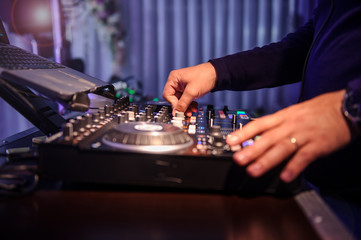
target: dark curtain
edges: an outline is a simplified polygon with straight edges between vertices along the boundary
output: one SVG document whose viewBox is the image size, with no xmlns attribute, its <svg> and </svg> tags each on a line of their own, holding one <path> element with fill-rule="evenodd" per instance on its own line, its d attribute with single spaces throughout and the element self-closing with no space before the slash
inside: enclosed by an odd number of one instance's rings
<svg viewBox="0 0 361 240">
<path fill-rule="evenodd" d="M 289 32 L 293 31 L 309 19 L 315 4 L 313 0 L 181 0 L 122 0 L 120 4 L 127 31 L 127 48 L 126 63 L 124 67 L 124 74 L 133 76 L 143 84 L 143 94 L 156 97 L 161 96 L 164 85 L 171 70 L 202 63 L 214 58 L 264 45 L 279 40 Z M 213 93 L 198 100 L 201 102 L 253 110 L 260 109 L 267 114 L 296 102 L 299 94 L 299 84 L 272 89 L 267 89 L 248 92 L 236 92 L 228 91 Z"/>
</svg>

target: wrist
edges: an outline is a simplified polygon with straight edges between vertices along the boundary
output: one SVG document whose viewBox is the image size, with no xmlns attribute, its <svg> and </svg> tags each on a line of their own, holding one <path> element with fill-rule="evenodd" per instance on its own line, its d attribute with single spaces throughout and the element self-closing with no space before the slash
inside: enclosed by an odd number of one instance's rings
<svg viewBox="0 0 361 240">
<path fill-rule="evenodd" d="M 209 62 L 207 62 L 202 64 L 204 66 L 205 70 L 205 71 L 207 74 L 207 79 L 210 81 L 211 85 L 211 90 L 213 90 L 215 88 L 217 79 L 217 73 L 215 67 Z"/>
<path fill-rule="evenodd" d="M 361 130 L 361 100 L 359 96 L 356 94 L 359 94 L 356 89 L 351 88 L 353 87 L 348 86 L 344 92 L 344 95 L 342 105 L 342 113 L 350 129 L 351 134 L 353 139 L 354 138 L 356 137 L 360 134 Z"/>
</svg>

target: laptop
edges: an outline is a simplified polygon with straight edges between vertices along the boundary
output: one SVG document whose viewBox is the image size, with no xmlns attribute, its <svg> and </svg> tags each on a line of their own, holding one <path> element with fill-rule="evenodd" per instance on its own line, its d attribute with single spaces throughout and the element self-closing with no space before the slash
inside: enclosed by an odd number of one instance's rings
<svg viewBox="0 0 361 240">
<path fill-rule="evenodd" d="M 90 102 L 88 94 L 92 93 L 111 98 L 115 97 L 114 87 L 105 82 L 72 69 L 37 55 L 33 54 L 22 49 L 11 45 L 7 36 L 2 20 L 0 19 L 0 78 L 12 84 L 25 86 L 50 99 L 62 104 L 66 108 L 76 111 L 87 111 L 89 107 Z"/>
</svg>

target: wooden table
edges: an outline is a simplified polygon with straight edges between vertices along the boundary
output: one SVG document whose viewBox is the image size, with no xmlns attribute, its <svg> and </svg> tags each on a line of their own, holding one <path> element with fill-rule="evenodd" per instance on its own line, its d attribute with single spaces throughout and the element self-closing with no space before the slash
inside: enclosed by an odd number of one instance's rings
<svg viewBox="0 0 361 240">
<path fill-rule="evenodd" d="M 267 196 L 244 198 L 232 195 L 192 193 L 111 191 L 103 190 L 37 190 L 31 195 L 24 197 L 0 197 L 0 217 L 1 239 L 73 239 L 183 239 L 277 239 L 319 239 L 311 225 L 293 198 L 275 198 Z"/>
</svg>

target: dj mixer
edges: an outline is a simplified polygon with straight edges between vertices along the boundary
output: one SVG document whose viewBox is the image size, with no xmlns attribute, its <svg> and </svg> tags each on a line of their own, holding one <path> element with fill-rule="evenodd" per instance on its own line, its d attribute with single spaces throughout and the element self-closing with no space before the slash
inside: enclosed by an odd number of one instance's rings
<svg viewBox="0 0 361 240">
<path fill-rule="evenodd" d="M 232 158 L 233 153 L 241 148 L 252 143 L 252 139 L 235 148 L 226 144 L 225 140 L 227 135 L 236 130 L 240 129 L 251 120 L 251 116 L 246 111 L 232 110 L 225 106 L 221 110 L 210 105 L 198 108 L 198 112 L 189 117 L 180 112 L 173 116 L 171 106 L 155 102 L 147 103 L 142 105 L 129 102 L 129 98 L 124 97 L 119 99 L 112 105 L 107 105 L 95 112 L 71 119 L 64 125 L 62 130 L 48 138 L 39 148 L 39 170 L 42 177 L 71 182 L 106 184 L 144 188 L 150 188 L 176 190 L 207 191 L 219 191 L 244 194 L 260 194 L 287 195 L 296 193 L 299 188 L 299 180 L 286 184 L 280 180 L 279 175 L 283 165 L 279 166 L 259 178 L 252 178 L 246 173 L 245 168 L 235 164 Z"/>
</svg>

